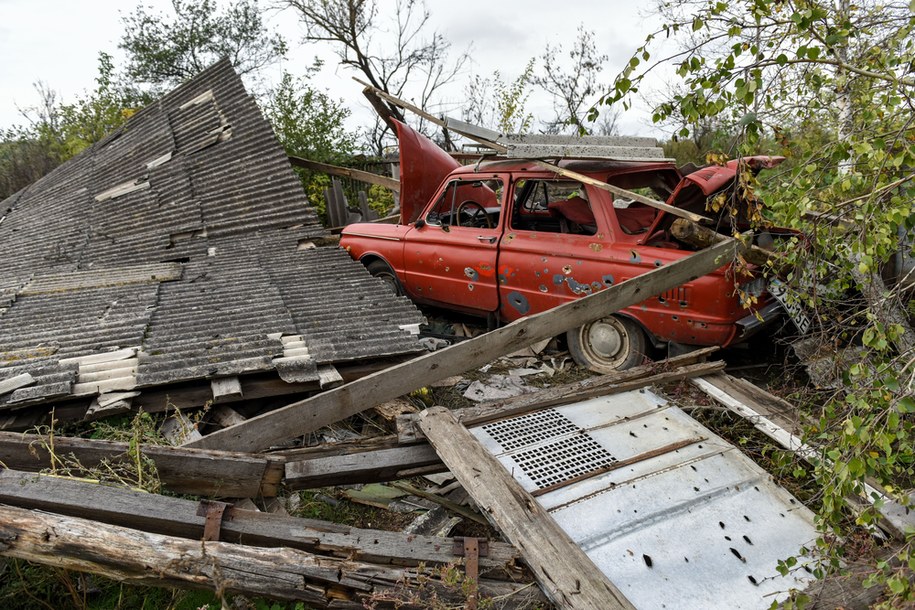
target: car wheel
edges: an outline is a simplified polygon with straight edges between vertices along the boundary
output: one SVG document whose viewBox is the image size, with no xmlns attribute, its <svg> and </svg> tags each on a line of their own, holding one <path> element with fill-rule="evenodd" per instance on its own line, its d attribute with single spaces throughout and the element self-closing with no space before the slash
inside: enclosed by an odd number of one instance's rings
<svg viewBox="0 0 915 610">
<path fill-rule="evenodd" d="M 571 354 L 576 363 L 595 372 L 604 374 L 627 369 L 642 363 L 645 357 L 647 343 L 644 331 L 632 320 L 615 316 L 610 316 L 587 324 L 567 332 L 567 343 Z"/>
<path fill-rule="evenodd" d="M 374 260 L 366 265 L 367 269 L 372 276 L 380 279 L 388 285 L 393 293 L 398 296 L 402 296 L 404 293 L 400 283 L 395 273 L 388 264 L 380 260 Z"/>
</svg>

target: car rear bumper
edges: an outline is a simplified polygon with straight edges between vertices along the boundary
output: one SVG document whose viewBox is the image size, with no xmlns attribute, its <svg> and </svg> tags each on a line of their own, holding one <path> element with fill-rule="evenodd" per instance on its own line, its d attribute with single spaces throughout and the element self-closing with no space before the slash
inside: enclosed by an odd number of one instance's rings
<svg viewBox="0 0 915 610">
<path fill-rule="evenodd" d="M 760 309 L 736 322 L 737 330 L 734 340 L 734 342 L 745 340 L 754 335 L 764 328 L 780 318 L 784 314 L 784 310 L 778 301 L 772 300 L 771 302 Z"/>
</svg>

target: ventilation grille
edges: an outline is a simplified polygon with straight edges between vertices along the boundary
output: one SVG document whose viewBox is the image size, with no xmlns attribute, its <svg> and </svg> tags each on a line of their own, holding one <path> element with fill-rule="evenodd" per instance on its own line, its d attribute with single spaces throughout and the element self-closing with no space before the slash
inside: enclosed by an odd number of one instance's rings
<svg viewBox="0 0 915 610">
<path fill-rule="evenodd" d="M 659 301 L 664 302 L 668 302 L 675 305 L 679 305 L 682 307 L 687 306 L 690 300 L 690 292 L 688 288 L 684 286 L 682 286 L 663 292 L 659 297 Z"/>
<path fill-rule="evenodd" d="M 559 435 L 566 434 L 581 430 L 575 424 L 555 410 L 548 409 L 540 411 L 486 425 L 482 427 L 504 450 L 509 451 L 553 438 Z"/>
<path fill-rule="evenodd" d="M 537 487 L 541 489 L 591 473 L 616 463 L 617 459 L 579 427 L 555 410 L 549 409 L 483 426 L 484 430 L 506 451 L 520 449 L 510 457 Z"/>
</svg>

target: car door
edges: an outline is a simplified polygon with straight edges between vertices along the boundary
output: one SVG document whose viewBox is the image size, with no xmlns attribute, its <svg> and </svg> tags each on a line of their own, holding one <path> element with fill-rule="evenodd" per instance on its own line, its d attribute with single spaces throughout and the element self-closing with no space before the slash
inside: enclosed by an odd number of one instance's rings
<svg viewBox="0 0 915 610">
<path fill-rule="evenodd" d="M 473 313 L 482 314 L 496 311 L 499 305 L 496 269 L 498 241 L 502 231 L 502 202 L 505 180 L 497 175 L 488 174 L 456 177 L 445 184 L 412 231 L 408 233 L 404 251 L 405 289 L 415 300 Z"/>
<path fill-rule="evenodd" d="M 522 178 L 514 183 L 509 224 L 501 240 L 499 259 L 499 287 L 501 295 L 500 317 L 510 321 L 529 314 L 541 312 L 571 300 L 579 298 L 616 282 L 620 267 L 617 256 L 612 250 L 613 234 L 599 202 L 605 202 L 606 194 L 576 181 L 557 178 Z"/>
</svg>

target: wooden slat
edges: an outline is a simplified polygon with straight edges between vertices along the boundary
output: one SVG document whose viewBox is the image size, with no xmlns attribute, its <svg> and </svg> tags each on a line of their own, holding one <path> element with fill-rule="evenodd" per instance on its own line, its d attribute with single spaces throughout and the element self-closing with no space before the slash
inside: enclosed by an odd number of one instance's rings
<svg viewBox="0 0 915 610">
<path fill-rule="evenodd" d="M 298 549 L 253 547 L 221 542 L 204 542 L 138 531 L 89 520 L 0 505 L 0 555 L 71 569 L 96 573 L 128 583 L 216 590 L 222 593 L 236 592 L 275 599 L 298 600 L 316 608 L 359 609 L 377 598 L 409 581 L 416 571 L 346 559 L 319 556 Z M 431 604 L 433 599 L 445 600 L 449 604 L 460 603 L 463 594 L 453 592 L 432 576 L 427 576 L 422 592 L 412 591 L 421 606 Z M 513 594 L 528 588 L 524 585 L 481 579 L 478 587 L 485 596 L 506 596 L 511 602 Z"/>
<path fill-rule="evenodd" d="M 450 411 L 440 406 L 421 412 L 420 426 L 442 459 L 484 513 L 521 552 L 547 597 L 562 609 L 634 610 L 633 606 L 608 578 L 604 575 L 537 502 L 505 469 L 501 464 L 482 447 L 474 436 L 456 420 Z"/>
<path fill-rule="evenodd" d="M 231 377 L 211 379 L 211 387 L 214 404 L 242 400 L 244 397 L 240 380 L 237 376 Z"/>
<path fill-rule="evenodd" d="M 305 459 L 288 457 L 285 467 L 285 484 L 288 489 L 294 490 L 336 485 L 388 481 L 404 478 L 403 471 L 436 464 L 437 468 L 428 469 L 428 472 L 441 472 L 445 470 L 434 450 L 427 443 L 416 446 L 393 447 L 382 449 L 368 449 L 362 452 L 327 456 L 313 456 Z"/>
<path fill-rule="evenodd" d="M 322 172 L 332 175 L 346 177 L 363 182 L 381 186 L 389 189 L 395 192 L 400 192 L 400 181 L 392 178 L 356 169 L 342 167 L 314 161 L 299 157 L 290 155 L 289 158 L 290 163 L 294 166 Z"/>
<path fill-rule="evenodd" d="M 482 365 L 502 355 L 516 351 L 540 340 L 555 336 L 709 273 L 731 262 L 737 251 L 738 242 L 732 241 L 719 244 L 582 298 L 516 321 L 496 330 L 419 357 L 312 397 L 250 419 L 242 424 L 215 432 L 191 444 L 197 447 L 256 451 L 335 422 L 434 382 Z"/>
<path fill-rule="evenodd" d="M 579 401 L 599 396 L 606 396 L 722 371 L 725 367 L 723 360 L 707 363 L 689 364 L 653 374 L 647 374 L 649 367 L 639 367 L 640 375 L 628 370 L 569 384 L 474 407 L 469 407 L 455 411 L 455 417 L 465 426 L 474 426 L 538 410 Z M 418 414 L 406 414 L 398 417 L 398 437 L 401 442 L 415 442 L 423 438 L 417 426 Z"/>
<path fill-rule="evenodd" d="M 816 448 L 804 443 L 800 436 L 800 426 L 786 411 L 786 402 L 745 381 L 740 380 L 723 373 L 692 379 L 691 383 L 734 413 L 748 420 L 755 428 L 780 445 L 812 465 L 831 461 Z M 897 539 L 904 540 L 912 526 L 911 520 L 901 520 L 878 508 L 881 517 L 880 527 Z M 865 481 L 863 485 L 864 498 L 847 498 L 854 510 L 860 512 L 862 501 L 872 505 L 879 501 L 888 505 L 892 500 L 884 491 Z M 796 409 L 789 410 L 796 416 Z"/>
<path fill-rule="evenodd" d="M 222 497 L 255 497 L 270 490 L 262 489 L 270 464 L 274 462 L 285 463 L 284 458 L 151 445 L 141 445 L 142 454 L 154 462 L 162 485 L 173 492 Z M 0 432 L 0 461 L 8 468 L 35 472 L 52 467 L 47 445 L 49 439 L 36 435 Z M 131 460 L 129 443 L 54 436 L 54 451 L 59 456 L 72 456 L 85 468 L 96 468 L 103 460 L 114 461 Z"/>
<path fill-rule="evenodd" d="M 156 495 L 124 488 L 93 484 L 83 481 L 7 470 L 0 472 L 0 503 L 30 509 L 37 509 L 155 533 L 194 539 L 202 538 L 205 518 L 197 514 L 200 503 L 194 500 Z M 455 561 L 449 540 L 426 536 L 411 536 L 398 532 L 356 528 L 340 524 L 230 507 L 224 517 L 220 530 L 220 540 L 258 546 L 288 547 L 343 558 L 350 557 L 355 560 L 410 565 L 421 563 L 446 564 Z M 511 567 L 521 556 L 510 544 L 493 542 L 489 556 L 482 561 L 485 568 L 495 570 L 507 567 L 510 573 L 517 570 Z"/>
</svg>

